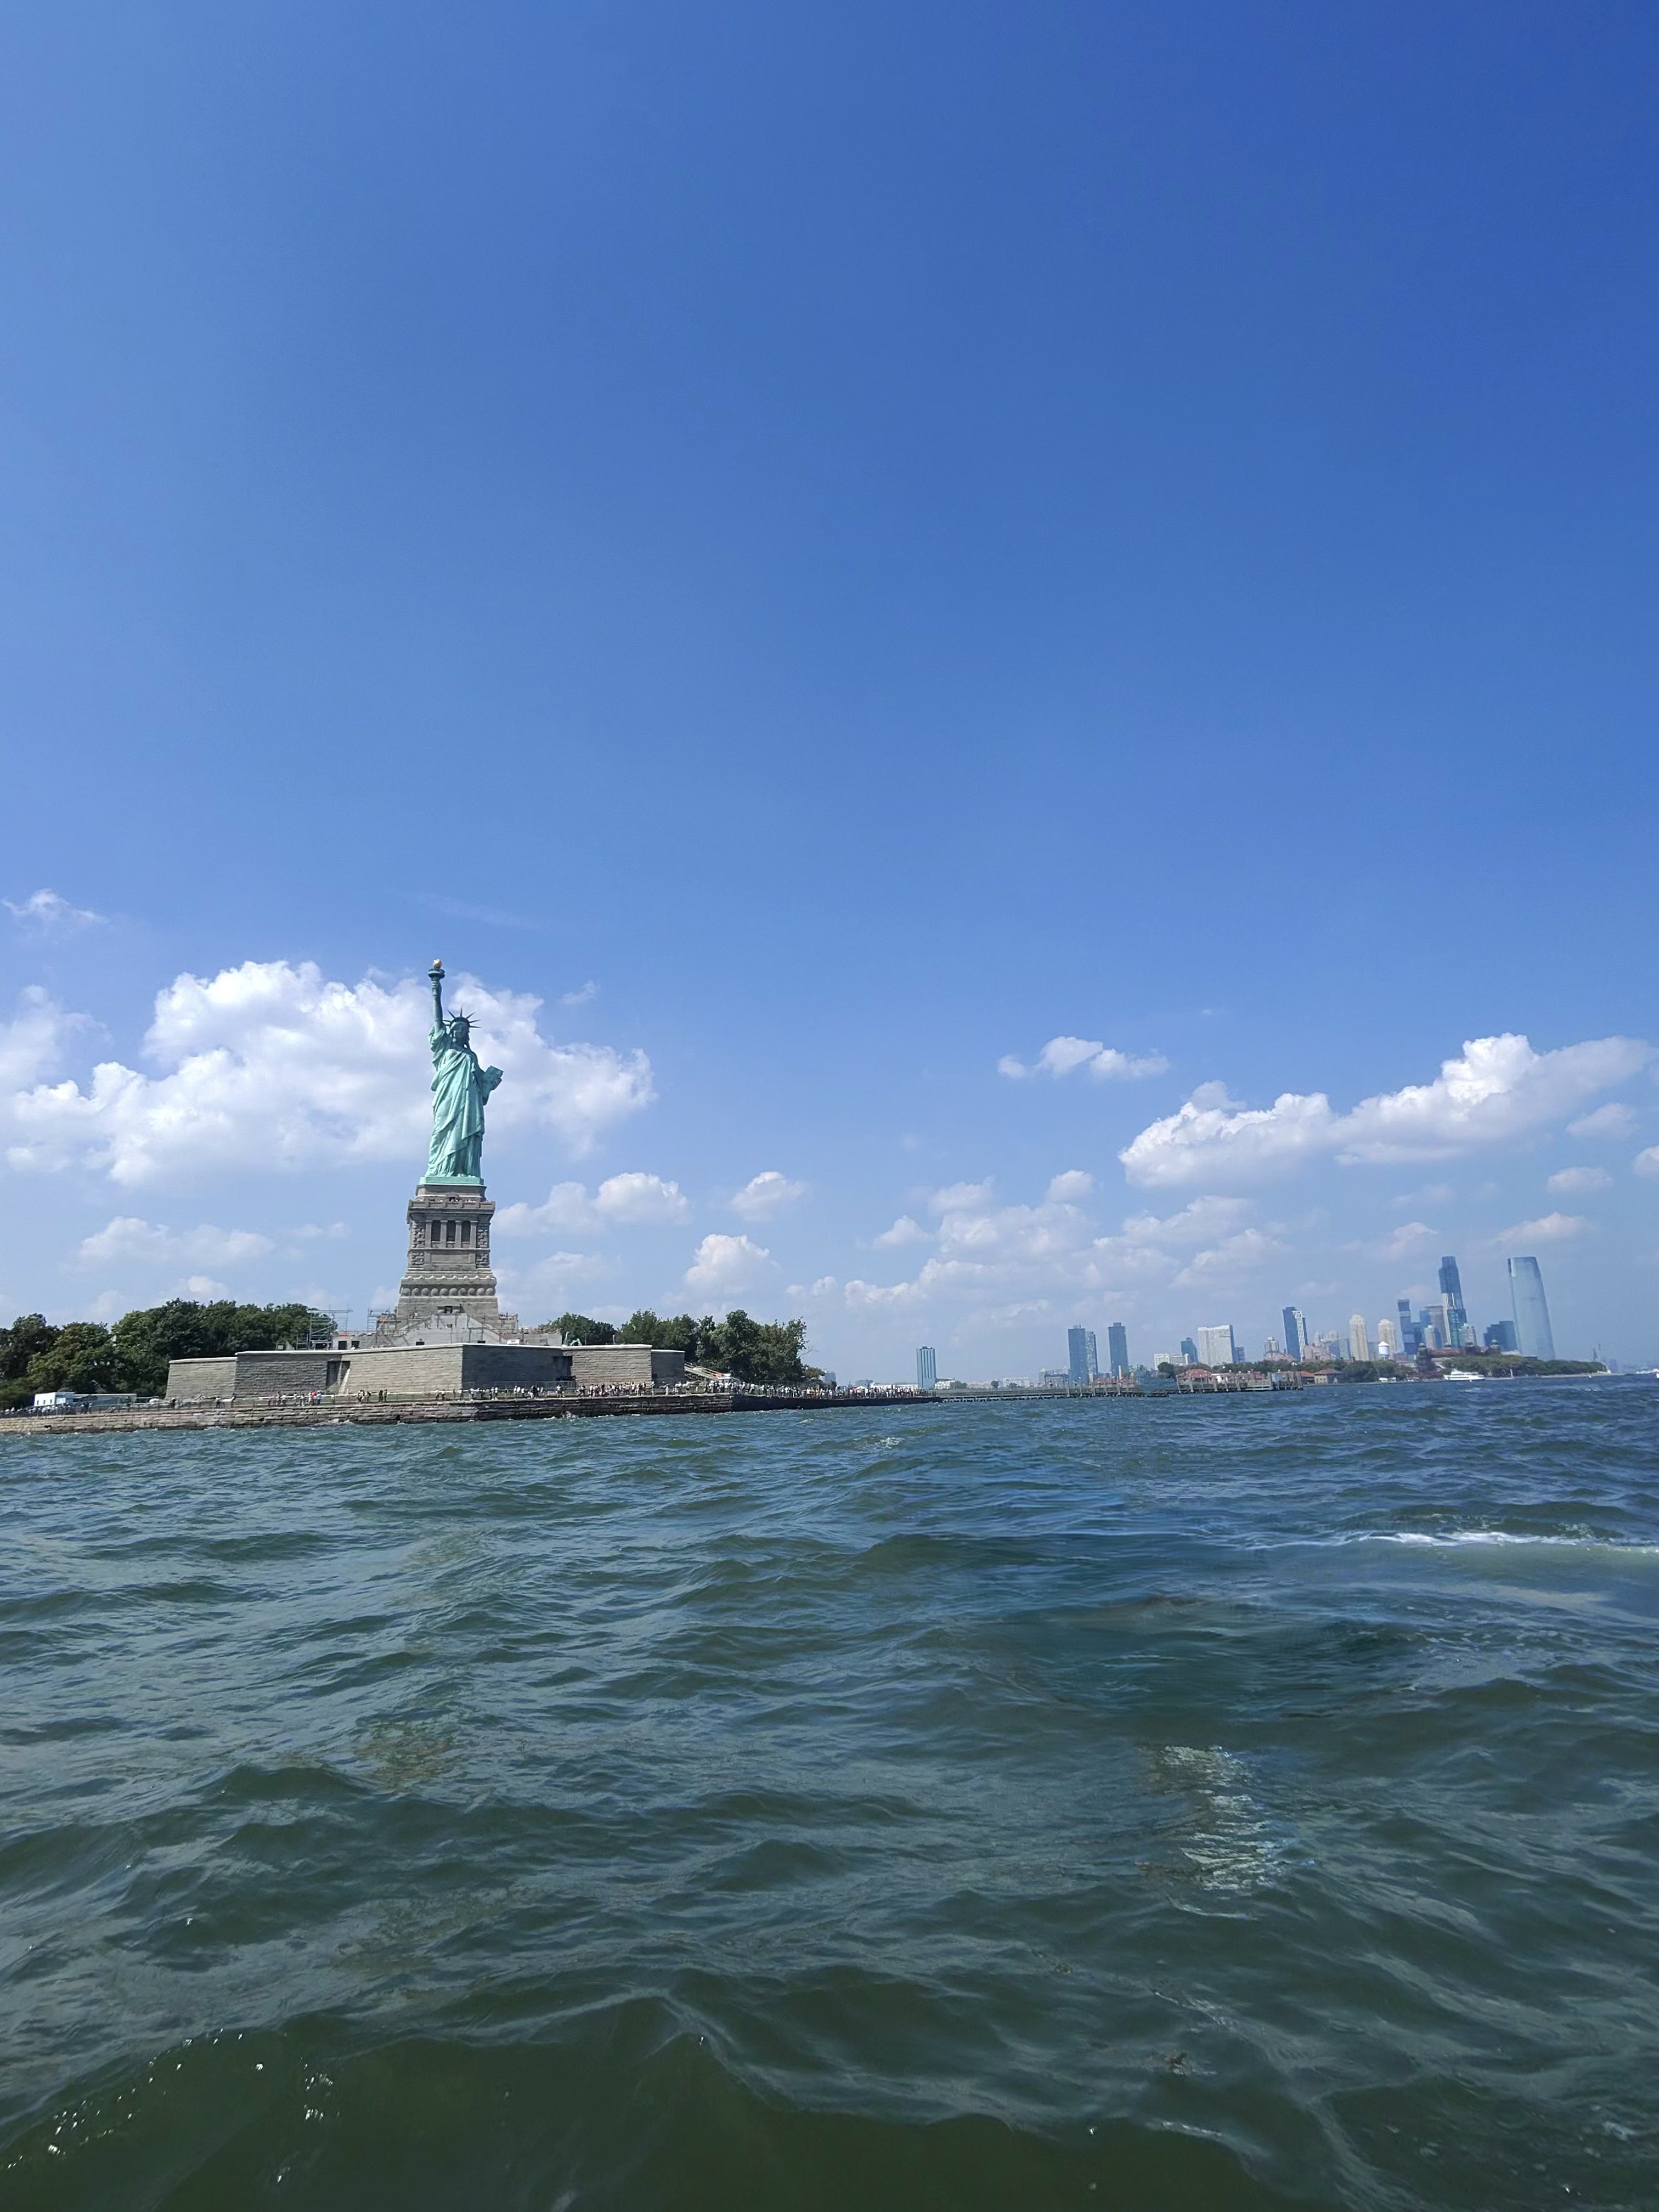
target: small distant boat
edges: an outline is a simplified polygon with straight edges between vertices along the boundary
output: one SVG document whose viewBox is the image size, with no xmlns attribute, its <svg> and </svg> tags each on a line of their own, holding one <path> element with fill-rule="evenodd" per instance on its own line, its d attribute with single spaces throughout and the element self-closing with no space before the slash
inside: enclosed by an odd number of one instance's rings
<svg viewBox="0 0 1659 2212">
<path fill-rule="evenodd" d="M 1480 1371 L 1449 1369 L 1445 1371 L 1443 1379 L 1449 1382 L 1480 1382 L 1492 1378 Z"/>
</svg>

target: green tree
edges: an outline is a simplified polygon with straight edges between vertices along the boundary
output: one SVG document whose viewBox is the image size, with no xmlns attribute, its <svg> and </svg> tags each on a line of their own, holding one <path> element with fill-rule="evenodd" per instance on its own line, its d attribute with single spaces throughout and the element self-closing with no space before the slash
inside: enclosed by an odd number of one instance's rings
<svg viewBox="0 0 1659 2212">
<path fill-rule="evenodd" d="M 33 1359 L 52 1345 L 59 1332 L 40 1314 L 18 1316 L 9 1328 L 0 1332 L 0 1379 L 7 1382 L 21 1380 Z"/>
<path fill-rule="evenodd" d="M 710 1340 L 701 1349 L 702 1364 L 714 1365 L 744 1382 L 780 1386 L 802 1383 L 810 1379 L 801 1358 L 805 1338 L 805 1323 L 799 1318 L 785 1322 L 757 1322 L 742 1309 L 732 1309 L 722 1323 L 710 1325 Z"/>
<path fill-rule="evenodd" d="M 577 1313 L 568 1312 L 541 1326 L 561 1332 L 566 1343 L 589 1346 L 608 1345 L 617 1340 L 617 1333 L 614 1326 Z"/>
<path fill-rule="evenodd" d="M 624 1326 L 620 1335 L 623 1341 L 651 1344 L 654 1348 L 682 1351 L 690 1363 L 696 1360 L 705 1337 L 712 1334 L 717 1326 L 709 1316 L 700 1322 L 687 1313 L 671 1317 L 659 1316 L 649 1310 L 637 1310 Z"/>
<path fill-rule="evenodd" d="M 60 1331 L 38 1313 L 17 1316 L 9 1328 L 0 1330 L 0 1407 L 15 1406 L 26 1402 L 33 1388 L 27 1379 L 31 1364 L 54 1344 Z"/>
<path fill-rule="evenodd" d="M 30 1361 L 26 1378 L 28 1393 L 59 1390 L 106 1392 L 118 1389 L 119 1357 L 109 1328 L 98 1322 L 70 1322 L 55 1333 L 53 1341 Z"/>
<path fill-rule="evenodd" d="M 286 1345 L 301 1346 L 331 1333 L 329 1316 L 299 1303 L 260 1307 L 225 1301 L 206 1304 L 175 1299 L 156 1308 L 134 1310 L 121 1317 L 112 1333 L 120 1358 L 121 1387 L 147 1397 L 163 1395 L 171 1359 L 219 1356 L 243 1350 L 270 1350 Z"/>
</svg>

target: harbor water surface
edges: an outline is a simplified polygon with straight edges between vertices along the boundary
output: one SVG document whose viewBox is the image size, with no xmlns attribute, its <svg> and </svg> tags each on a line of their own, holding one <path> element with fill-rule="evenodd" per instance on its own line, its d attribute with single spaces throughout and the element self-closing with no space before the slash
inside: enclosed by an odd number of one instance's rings
<svg viewBox="0 0 1659 2212">
<path fill-rule="evenodd" d="M 0 1439 L 0 2205 L 24 2208 L 889 2208 L 1649 2207 L 1659 2201 L 1659 1386 L 1622 1382 L 1336 1389 L 1285 1396 L 958 1406 L 653 1422 Z"/>
</svg>

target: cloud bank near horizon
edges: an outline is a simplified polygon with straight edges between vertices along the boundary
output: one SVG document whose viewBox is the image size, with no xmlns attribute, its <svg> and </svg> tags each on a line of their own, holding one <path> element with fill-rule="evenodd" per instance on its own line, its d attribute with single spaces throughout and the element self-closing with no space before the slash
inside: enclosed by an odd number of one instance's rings
<svg viewBox="0 0 1659 2212">
<path fill-rule="evenodd" d="M 1655 1048 L 1640 1040 L 1614 1036 L 1538 1054 L 1524 1035 L 1508 1033 L 1466 1042 L 1461 1056 L 1444 1061 L 1435 1080 L 1365 1098 L 1346 1114 L 1334 1111 L 1326 1093 L 1282 1093 L 1269 1108 L 1253 1109 L 1229 1097 L 1221 1085 L 1201 1085 L 1178 1111 L 1149 1124 L 1118 1155 L 1130 1182 L 1150 1188 L 1252 1183 L 1284 1176 L 1316 1158 L 1334 1158 L 1340 1165 L 1396 1164 L 1453 1158 L 1554 1127 L 1594 1096 L 1630 1079 L 1653 1060 Z"/>
</svg>

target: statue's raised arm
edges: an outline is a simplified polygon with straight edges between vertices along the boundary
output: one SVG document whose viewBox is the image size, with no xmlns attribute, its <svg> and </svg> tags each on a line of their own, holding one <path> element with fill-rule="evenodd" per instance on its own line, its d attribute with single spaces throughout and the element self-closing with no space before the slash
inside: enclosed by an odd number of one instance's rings
<svg viewBox="0 0 1659 2212">
<path fill-rule="evenodd" d="M 434 960 L 428 973 L 433 999 L 433 1024 L 429 1039 L 434 1071 L 432 1086 L 434 1103 L 431 1144 L 424 1182 L 480 1183 L 485 1101 L 503 1079 L 499 1067 L 483 1068 L 471 1046 L 469 1018 L 459 1011 L 445 1018 L 441 992 L 444 974 L 441 960 Z"/>
</svg>

